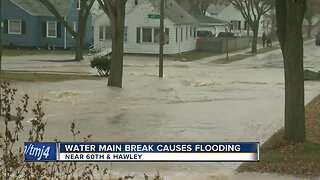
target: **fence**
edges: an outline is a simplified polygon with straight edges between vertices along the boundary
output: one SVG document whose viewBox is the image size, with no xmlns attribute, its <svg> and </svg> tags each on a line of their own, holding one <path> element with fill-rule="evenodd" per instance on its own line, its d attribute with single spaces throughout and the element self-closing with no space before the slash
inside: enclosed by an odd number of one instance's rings
<svg viewBox="0 0 320 180">
<path fill-rule="evenodd" d="M 249 47 L 249 38 L 247 37 L 232 37 L 234 38 L 228 37 L 230 38 L 224 37 L 216 37 L 212 38 L 200 38 L 197 43 L 197 50 L 200 51 L 211 52 L 222 53 L 227 52 L 227 48 L 230 52 L 231 51 L 242 49 Z"/>
</svg>

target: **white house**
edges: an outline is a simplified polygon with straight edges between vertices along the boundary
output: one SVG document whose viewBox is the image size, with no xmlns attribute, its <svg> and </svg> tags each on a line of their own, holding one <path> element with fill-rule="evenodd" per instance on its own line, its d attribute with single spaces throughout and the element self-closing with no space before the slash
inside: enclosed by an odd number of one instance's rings
<svg viewBox="0 0 320 180">
<path fill-rule="evenodd" d="M 250 28 L 239 10 L 232 5 L 233 4 L 225 5 L 212 4 L 208 7 L 207 11 L 207 15 L 221 20 L 226 21 L 231 23 L 231 31 L 237 35 L 240 36 L 246 36 L 247 34 L 247 28 Z M 267 20 L 263 18 L 265 17 L 262 17 L 259 27 L 259 34 L 257 35 L 261 36 L 264 31 L 267 33 L 270 32 L 271 24 L 267 24 L 270 22 Z M 251 33 L 252 35 L 252 31 L 248 31 Z"/>
<path fill-rule="evenodd" d="M 227 28 L 228 29 L 229 29 L 230 23 L 213 17 L 199 15 L 194 18 L 198 21 L 197 27 L 197 31 L 211 31 L 214 35 L 218 35 L 220 31 L 221 32 L 225 32 Z"/>
<path fill-rule="evenodd" d="M 125 32 L 124 35 L 124 52 L 126 53 L 159 54 L 159 30 L 160 20 L 158 0 L 128 0 L 126 7 Z M 165 31 L 165 37 L 164 54 L 173 54 L 196 50 L 196 20 L 173 0 L 167 0 L 165 7 L 165 17 L 164 21 Z M 112 35 L 110 22 L 108 16 L 104 13 L 102 13 L 96 17 L 94 21 L 94 44 L 97 49 L 101 49 L 106 47 L 111 46 Z"/>
</svg>

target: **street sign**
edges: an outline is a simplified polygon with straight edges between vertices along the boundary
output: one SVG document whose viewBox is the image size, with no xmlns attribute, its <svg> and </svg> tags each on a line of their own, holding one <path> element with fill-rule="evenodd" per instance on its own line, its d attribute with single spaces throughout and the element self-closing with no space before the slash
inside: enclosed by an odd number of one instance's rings
<svg viewBox="0 0 320 180">
<path fill-rule="evenodd" d="M 167 44 L 169 42 L 169 38 L 167 34 L 164 33 L 164 44 Z M 158 34 L 154 37 L 155 41 L 159 42 L 160 40 L 160 33 Z"/>
<path fill-rule="evenodd" d="M 148 14 L 148 18 L 151 19 L 160 19 L 160 14 Z"/>
</svg>

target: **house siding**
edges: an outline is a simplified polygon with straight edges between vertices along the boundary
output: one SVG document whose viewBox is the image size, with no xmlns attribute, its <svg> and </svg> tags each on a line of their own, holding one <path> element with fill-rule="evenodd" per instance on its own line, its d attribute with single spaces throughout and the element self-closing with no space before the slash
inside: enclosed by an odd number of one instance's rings
<svg viewBox="0 0 320 180">
<path fill-rule="evenodd" d="M 2 6 L 3 6 L 1 10 L 2 16 L 1 22 L 4 23 L 6 20 L 11 19 L 16 19 L 21 20 L 26 22 L 26 33 L 17 35 L 18 34 L 8 34 L 4 32 L 4 26 L 2 29 L 2 37 L 3 45 L 6 46 L 30 46 L 30 45 L 34 46 L 37 42 L 37 38 L 36 38 L 39 31 L 37 27 L 37 22 L 38 24 L 37 18 L 32 17 L 31 15 L 24 11 L 19 7 L 12 3 L 8 0 L 3 0 L 2 2 Z"/>
<path fill-rule="evenodd" d="M 16 5 L 9 0 L 2 0 L 3 7 L 2 18 L 1 23 L 8 19 L 18 19 L 26 22 L 26 33 L 21 35 L 4 33 L 4 27 L 2 32 L 3 38 L 3 46 L 28 47 L 48 47 L 64 48 L 65 42 L 65 37 L 64 35 L 65 31 L 65 27 L 59 22 L 57 18 L 53 17 L 37 16 L 33 16 Z M 43 23 L 46 23 L 48 21 L 53 21 L 58 23 L 57 29 L 60 33 L 60 36 L 56 38 L 52 38 L 44 36 L 43 31 Z M 92 17 L 93 16 L 89 15 L 87 23 L 87 32 L 84 43 L 85 48 L 93 44 L 93 36 Z M 72 22 L 78 22 L 78 11 L 76 7 L 76 0 L 74 0 L 69 16 L 68 15 L 67 20 L 73 28 Z M 71 34 L 67 31 L 67 48 L 75 48 L 76 43 L 74 38 L 72 38 Z"/>
<path fill-rule="evenodd" d="M 87 48 L 92 45 L 93 45 L 93 26 L 92 17 L 93 16 L 89 15 L 87 21 L 86 31 L 86 35 L 84 39 L 84 47 Z M 78 28 L 78 15 L 77 4 L 75 0 L 74 3 L 72 5 L 70 13 L 68 17 L 67 16 L 67 20 L 70 26 L 73 28 L 73 22 L 76 22 L 76 28 Z M 67 46 L 70 47 L 74 47 L 76 46 L 76 42 L 74 38 L 72 38 L 72 36 L 67 30 Z M 63 25 L 63 31 L 62 36 L 64 39 L 64 31 L 65 29 Z"/>
<path fill-rule="evenodd" d="M 132 6 L 132 9 L 128 8 L 129 13 L 127 13 L 125 21 L 125 27 L 127 27 L 127 40 L 124 44 L 124 52 L 127 53 L 155 54 L 159 54 L 159 43 L 147 43 L 145 42 L 137 43 L 137 28 L 142 28 L 146 27 L 155 28 L 159 28 L 160 20 L 158 19 L 149 19 L 147 14 L 156 14 L 157 12 L 154 8 L 151 3 L 143 3 L 137 6 Z M 182 41 L 176 42 L 176 27 L 181 27 L 176 25 L 170 20 L 166 18 L 164 20 L 164 27 L 169 29 L 169 44 L 164 44 L 164 54 L 175 54 L 181 52 L 191 51 L 196 49 L 196 39 L 194 36 L 186 38 L 185 33 Z M 101 14 L 96 20 L 94 26 L 94 44 L 97 49 L 101 49 L 107 46 L 111 48 L 111 41 L 100 41 L 99 34 L 101 24 L 111 26 L 108 18 L 106 14 Z M 181 25 L 185 32 L 186 25 Z M 134 3 L 134 0 L 131 0 L 127 3 Z M 180 34 L 177 35 L 180 37 Z"/>
<path fill-rule="evenodd" d="M 219 14 L 215 16 L 217 18 L 225 21 L 230 22 L 234 20 L 239 21 L 241 21 L 241 30 L 233 30 L 234 33 L 240 36 L 244 36 L 247 34 L 247 30 L 244 29 L 246 20 L 243 17 L 240 11 L 236 9 L 233 5 L 230 5 L 228 6 L 222 10 Z M 261 21 L 260 20 L 259 29 L 259 34 L 260 36 L 263 32 L 264 31 L 262 27 Z M 252 31 L 249 32 L 252 33 Z"/>
</svg>

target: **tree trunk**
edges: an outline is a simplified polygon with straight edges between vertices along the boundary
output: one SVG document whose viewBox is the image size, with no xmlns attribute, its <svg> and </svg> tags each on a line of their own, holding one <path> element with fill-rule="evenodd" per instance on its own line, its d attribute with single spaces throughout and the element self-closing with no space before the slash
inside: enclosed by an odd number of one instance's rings
<svg viewBox="0 0 320 180">
<path fill-rule="evenodd" d="M 160 20 L 160 33 L 159 50 L 159 77 L 162 78 L 163 76 L 163 58 L 164 54 L 163 56 L 164 44 L 164 0 L 160 0 L 160 17 L 161 15 Z"/>
<path fill-rule="evenodd" d="M 80 36 L 74 39 L 76 39 L 76 48 L 75 57 L 75 61 L 78 61 L 83 60 L 83 38 L 82 36 L 78 34 Z"/>
<path fill-rule="evenodd" d="M 251 49 L 251 53 L 256 53 L 257 51 L 257 45 L 258 31 L 258 27 L 257 25 L 253 25 L 252 27 L 253 35 L 252 45 Z"/>
<path fill-rule="evenodd" d="M 111 60 L 110 75 L 108 81 L 108 86 L 113 86 L 117 87 L 122 88 L 123 65 L 123 40 L 125 16 L 124 8 L 122 7 L 118 7 L 116 13 L 118 14 L 111 16 L 113 18 L 110 18 L 112 29 L 112 51 Z"/>
<path fill-rule="evenodd" d="M 277 21 L 277 31 L 283 55 L 284 63 L 285 87 L 285 138 L 290 141 L 299 142 L 305 141 L 305 131 L 304 108 L 304 85 L 303 62 L 303 44 L 302 23 L 306 7 L 306 3 L 304 0 L 300 1 L 284 0 L 282 1 L 276 1 Z"/>
<path fill-rule="evenodd" d="M 75 60 L 78 61 L 85 59 L 83 57 L 84 44 L 84 40 L 86 36 L 86 35 L 87 17 L 85 17 L 81 14 L 79 14 L 78 27 L 77 33 L 77 37 L 75 37 L 76 41 L 76 49 Z"/>
<path fill-rule="evenodd" d="M 312 17 L 307 19 L 308 23 L 307 36 L 309 38 L 311 38 L 312 24 Z"/>
<path fill-rule="evenodd" d="M 2 54 L 3 50 L 2 41 L 2 34 L 3 30 L 2 32 L 2 27 L 0 24 L 0 74 L 2 70 Z M 2 23 L 2 0 L 0 0 L 0 23 Z"/>
</svg>

